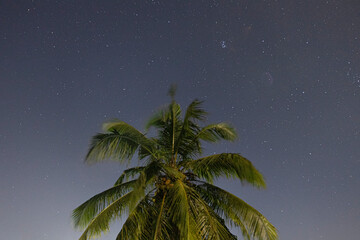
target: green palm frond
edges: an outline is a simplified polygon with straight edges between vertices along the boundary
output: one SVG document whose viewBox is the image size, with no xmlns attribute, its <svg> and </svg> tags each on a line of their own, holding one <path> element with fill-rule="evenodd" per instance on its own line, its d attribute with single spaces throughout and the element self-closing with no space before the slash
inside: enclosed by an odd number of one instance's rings
<svg viewBox="0 0 360 240">
<path fill-rule="evenodd" d="M 187 191 L 190 201 L 190 205 L 191 211 L 195 221 L 196 226 L 196 230 L 198 233 L 200 239 L 212 239 L 227 240 L 231 240 L 236 239 L 225 225 L 223 221 L 215 212 L 202 198 L 193 188 L 189 187 L 188 186 Z"/>
<path fill-rule="evenodd" d="M 74 222 L 75 227 L 80 228 L 85 228 L 91 221 L 94 217 L 102 211 L 109 205 L 121 197 L 126 193 L 132 190 L 136 185 L 136 179 L 113 187 L 92 197 L 74 210 L 72 215 Z"/>
<path fill-rule="evenodd" d="M 164 208 L 166 196 L 166 191 L 163 195 L 161 202 L 160 208 L 158 212 L 157 213 L 156 222 L 155 224 L 153 238 L 154 240 L 161 239 L 162 233 L 162 221 L 164 213 Z"/>
<path fill-rule="evenodd" d="M 135 180 L 114 187 L 112 188 L 117 188 L 130 182 L 133 190 L 120 197 L 117 197 L 116 200 L 110 199 L 110 202 L 104 202 L 105 197 L 99 196 L 95 199 L 91 199 L 79 207 L 79 212 L 85 213 L 84 217 L 88 217 L 86 220 L 90 219 L 90 214 L 95 215 L 88 224 L 83 234 L 80 238 L 80 240 L 85 240 L 93 236 L 98 236 L 102 232 L 108 231 L 110 223 L 117 218 L 119 218 L 125 210 L 129 211 L 131 212 L 145 196 L 145 191 L 148 184 L 153 182 L 155 178 L 150 176 L 146 176 L 145 172 L 140 172 L 140 176 Z M 90 210 L 91 206 L 95 210 L 93 211 Z M 96 205 L 96 200 L 98 200 Z M 113 198 L 116 196 L 112 196 Z"/>
<path fill-rule="evenodd" d="M 145 167 L 141 166 L 142 167 L 135 167 L 127 169 L 122 173 L 115 183 L 114 186 L 121 184 L 126 180 L 126 181 L 130 178 L 132 178 L 139 174 L 141 172 L 145 170 Z"/>
<path fill-rule="evenodd" d="M 139 176 L 135 181 L 133 189 L 134 194 L 132 196 L 131 202 L 129 206 L 131 210 L 132 209 L 138 201 L 140 199 L 144 197 L 149 190 L 154 188 L 155 183 L 160 173 L 162 164 L 156 161 L 153 161 L 145 167 L 143 171 L 139 172 Z"/>
<path fill-rule="evenodd" d="M 169 121 L 172 121 L 172 112 L 174 112 L 175 119 L 179 119 L 181 114 L 181 108 L 179 104 L 175 103 L 171 103 L 171 104 L 165 106 L 161 108 L 149 119 L 145 125 L 145 130 L 147 131 L 152 127 L 154 127 L 160 129 L 160 130 L 166 126 Z"/>
<path fill-rule="evenodd" d="M 116 240 L 133 240 L 150 239 L 151 235 L 151 219 L 154 214 L 155 210 L 150 203 L 151 199 L 147 195 L 133 210 L 128 217 L 123 225 L 121 230 L 117 236 Z"/>
<path fill-rule="evenodd" d="M 217 209 L 221 209 L 221 212 L 231 218 L 234 223 L 245 226 L 247 231 L 252 238 L 262 240 L 274 240 L 278 239 L 277 232 L 276 228 L 259 212 L 241 199 L 230 193 L 220 188 L 210 184 L 204 182 L 200 185 L 198 185 L 198 190 L 208 202 L 212 206 Z"/>
<path fill-rule="evenodd" d="M 145 125 L 145 130 L 147 131 L 152 127 L 158 128 L 162 128 L 170 118 L 171 117 L 168 106 L 164 107 L 163 107 L 159 110 L 149 119 Z"/>
<path fill-rule="evenodd" d="M 108 159 L 118 160 L 122 161 L 127 159 L 131 159 L 135 152 L 138 147 L 138 144 L 127 137 L 120 135 L 116 133 L 100 134 L 95 135 L 92 139 L 91 146 L 85 161 L 88 163 L 92 163 L 103 160 Z"/>
<path fill-rule="evenodd" d="M 195 174 L 201 178 L 205 179 L 210 182 L 213 182 L 213 180 L 223 176 L 228 177 L 236 178 L 240 179 L 244 183 L 248 183 L 260 188 L 265 188 L 266 186 L 265 182 L 261 174 L 252 164 L 249 160 L 243 157 L 239 154 L 231 153 L 223 153 L 221 154 L 217 154 L 184 163 L 184 168 L 191 170 Z"/>
<path fill-rule="evenodd" d="M 196 232 L 192 231 L 192 227 L 190 223 L 195 221 L 190 213 L 189 201 L 186 189 L 188 187 L 180 180 L 176 180 L 173 187 L 169 191 L 169 205 L 169 212 L 171 220 L 175 223 L 178 229 L 179 233 L 179 239 L 185 239 L 189 240 L 198 239 Z"/>
<path fill-rule="evenodd" d="M 208 191 L 206 187 L 200 185 L 195 187 L 201 197 L 216 213 L 220 218 L 222 217 L 226 222 L 227 225 L 233 228 L 238 228 L 240 229 L 245 240 L 250 240 L 251 238 L 247 228 L 246 227 L 243 223 L 242 221 L 235 213 L 231 212 L 226 212 L 226 215 L 220 206 L 219 199 L 218 199 L 216 194 L 212 191 Z"/>
<path fill-rule="evenodd" d="M 195 99 L 188 107 L 185 114 L 184 118 L 184 122 L 185 126 L 190 120 L 196 120 L 203 121 L 206 119 L 206 115 L 209 114 L 201 108 L 203 101 L 198 101 L 200 100 Z"/>
<path fill-rule="evenodd" d="M 105 159 L 124 160 L 130 160 L 135 153 L 139 146 L 146 150 L 149 154 L 154 155 L 154 150 L 153 148 L 154 144 L 151 140 L 147 139 L 144 135 L 133 127 L 128 124 L 124 122 L 119 121 L 117 122 L 110 122 L 104 124 L 104 129 L 109 133 L 100 133 L 94 136 L 90 145 L 89 151 L 86 157 L 86 162 L 90 163 Z"/>
<path fill-rule="evenodd" d="M 130 203 L 132 198 L 132 192 L 129 192 L 115 201 L 113 202 L 105 208 L 91 220 L 91 221 L 87 226 L 87 227 L 79 239 L 80 240 L 85 240 L 90 239 L 90 238 L 99 236 L 102 232 L 106 232 L 109 230 L 109 226 L 111 222 L 112 222 L 117 218 L 119 218 Z"/>
<path fill-rule="evenodd" d="M 237 135 L 233 127 L 226 123 L 216 123 L 218 124 L 213 124 L 203 127 L 196 137 L 205 141 L 212 142 L 216 142 L 222 139 L 230 141 L 234 141 L 237 137 Z"/>
<path fill-rule="evenodd" d="M 193 156 L 200 153 L 201 149 L 198 142 L 194 142 L 195 136 L 195 132 L 199 131 L 199 127 L 192 121 L 197 120 L 201 121 L 205 120 L 207 113 L 201 107 L 202 101 L 194 100 L 188 107 L 185 114 L 183 123 L 181 127 L 181 130 L 175 141 L 175 150 L 174 148 L 175 156 L 175 162 L 178 154 L 184 158 L 188 156 Z"/>
</svg>

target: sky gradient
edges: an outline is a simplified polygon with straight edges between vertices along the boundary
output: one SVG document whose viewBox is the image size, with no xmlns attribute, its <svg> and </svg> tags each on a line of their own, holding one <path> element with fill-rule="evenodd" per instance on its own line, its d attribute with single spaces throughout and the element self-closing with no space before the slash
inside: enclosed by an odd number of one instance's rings
<svg viewBox="0 0 360 240">
<path fill-rule="evenodd" d="M 146 121 L 157 108 L 170 101 L 166 91 L 173 82 L 178 85 L 176 99 L 184 107 L 196 98 L 203 100 L 205 109 L 210 113 L 209 122 L 225 121 L 232 123 L 239 133 L 239 142 L 206 145 L 205 155 L 217 152 L 237 152 L 248 158 L 264 174 L 268 188 L 260 191 L 231 180 L 220 180 L 218 184 L 234 193 L 259 210 L 278 228 L 280 240 L 358 240 L 360 235 L 360 7 L 359 1 L 252 1 L 171 1 L 15 1 L 5 0 L 0 3 L 0 238 L 10 240 L 50 240 L 77 239 L 82 233 L 72 228 L 71 211 L 90 197 L 112 185 L 126 165 L 110 162 L 88 166 L 83 162 L 91 137 L 101 130 L 101 123 L 117 117 L 143 131 Z M 102 240 L 114 239 L 122 223 L 118 222 Z"/>
</svg>

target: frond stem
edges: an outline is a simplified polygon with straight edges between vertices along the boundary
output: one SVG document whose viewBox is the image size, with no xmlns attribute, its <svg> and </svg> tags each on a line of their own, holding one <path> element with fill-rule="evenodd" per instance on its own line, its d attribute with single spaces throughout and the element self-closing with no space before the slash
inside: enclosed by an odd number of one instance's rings
<svg viewBox="0 0 360 240">
<path fill-rule="evenodd" d="M 154 240 L 158 239 L 157 238 L 158 233 L 160 229 L 160 222 L 163 209 L 166 195 L 166 193 L 165 191 L 162 201 L 160 211 L 157 219 L 155 232 L 154 235 Z"/>
</svg>

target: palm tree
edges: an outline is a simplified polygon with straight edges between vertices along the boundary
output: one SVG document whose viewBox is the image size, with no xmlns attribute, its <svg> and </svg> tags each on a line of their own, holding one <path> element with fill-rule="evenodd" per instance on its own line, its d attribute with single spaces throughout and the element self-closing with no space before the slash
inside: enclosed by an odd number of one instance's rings
<svg viewBox="0 0 360 240">
<path fill-rule="evenodd" d="M 248 159 L 236 153 L 224 153 L 201 157 L 202 150 L 201 143 L 223 140 L 234 141 L 237 137 L 235 130 L 229 125 L 225 123 L 212 124 L 202 127 L 198 124 L 205 120 L 206 113 L 201 107 L 201 101 L 195 100 L 190 104 L 182 119 L 180 106 L 174 100 L 175 89 L 171 87 L 170 92 L 172 100 L 170 104 L 159 111 L 149 120 L 146 126 L 146 130 L 152 127 L 157 130 L 157 137 L 149 137 L 125 122 L 119 121 L 111 121 L 103 125 L 105 133 L 100 133 L 94 136 L 85 161 L 91 163 L 111 159 L 122 162 L 130 161 L 136 152 L 139 157 L 141 165 L 125 170 L 120 176 L 112 187 L 92 197 L 73 211 L 73 218 L 75 227 L 85 230 L 79 240 L 84 240 L 95 237 L 108 230 L 111 222 L 126 215 L 127 217 L 116 239 L 121 240 L 160 240 L 164 239 L 173 240 L 180 240 L 214 239 L 221 240 L 238 239 L 230 231 L 228 227 L 236 227 L 240 229 L 245 239 L 273 240 L 278 239 L 275 227 L 258 211 L 236 196 L 214 185 L 213 181 L 221 177 L 234 178 L 259 188 L 265 188 L 264 179 Z"/>
</svg>

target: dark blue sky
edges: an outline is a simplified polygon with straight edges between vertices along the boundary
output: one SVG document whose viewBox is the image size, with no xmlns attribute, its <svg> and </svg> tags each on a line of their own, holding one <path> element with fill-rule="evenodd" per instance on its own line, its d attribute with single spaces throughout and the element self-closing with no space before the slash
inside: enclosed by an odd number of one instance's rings
<svg viewBox="0 0 360 240">
<path fill-rule="evenodd" d="M 142 130 L 146 120 L 160 106 L 168 102 L 167 90 L 172 83 L 178 84 L 177 100 L 185 107 L 194 97 L 205 101 L 205 107 L 210 113 L 209 122 L 223 121 L 232 122 L 241 137 L 238 142 L 206 146 L 206 154 L 217 152 L 238 152 L 250 159 L 265 176 L 268 186 L 267 190 L 259 191 L 232 181 L 219 181 L 218 184 L 228 189 L 258 209 L 278 228 L 281 240 L 319 240 L 358 239 L 360 234 L 360 138 L 360 5 L 358 1 L 252 1 L 86 1 L 14 1 L 4 0 L 0 5 L 0 239 L 57 240 L 78 238 L 82 233 L 72 228 L 71 211 L 90 197 L 111 186 L 125 166 L 109 163 L 87 166 L 83 162 L 91 136 L 100 131 L 102 122 L 116 117 Z M 120 226 L 115 224 L 111 232 L 101 239 L 113 239 Z"/>
</svg>

